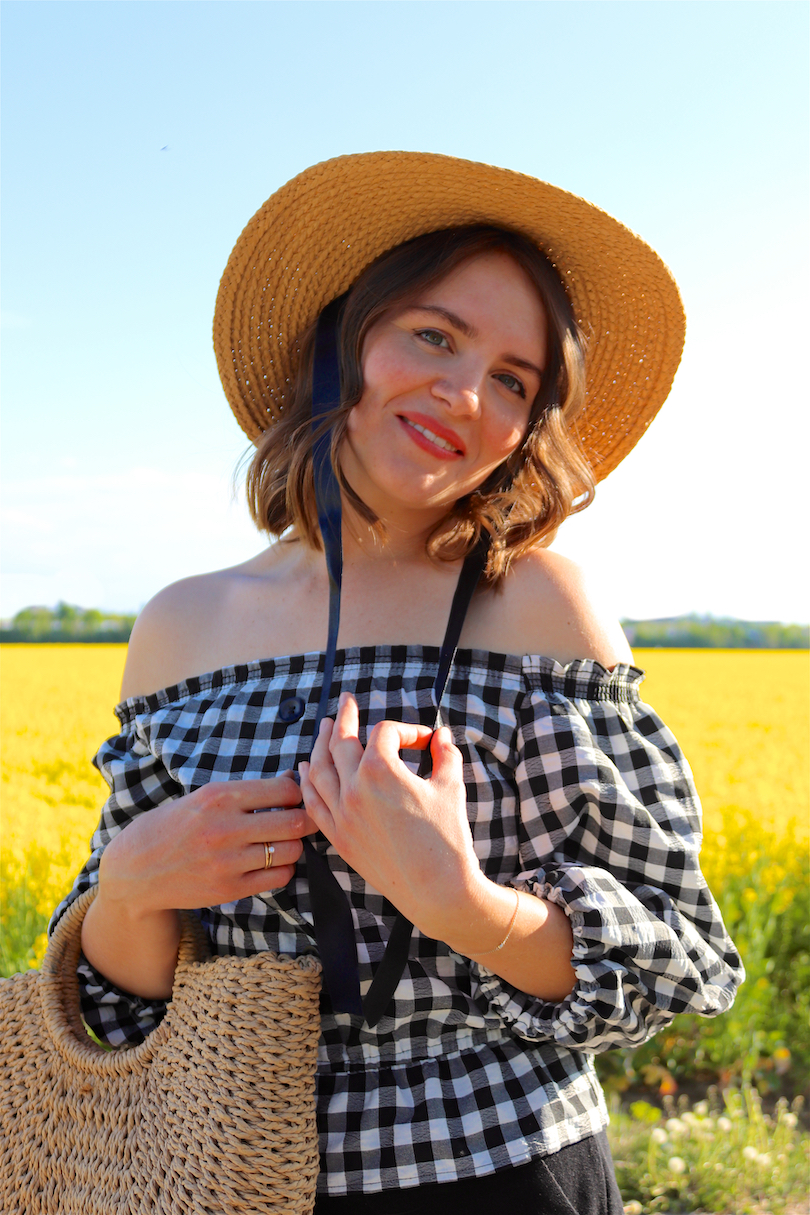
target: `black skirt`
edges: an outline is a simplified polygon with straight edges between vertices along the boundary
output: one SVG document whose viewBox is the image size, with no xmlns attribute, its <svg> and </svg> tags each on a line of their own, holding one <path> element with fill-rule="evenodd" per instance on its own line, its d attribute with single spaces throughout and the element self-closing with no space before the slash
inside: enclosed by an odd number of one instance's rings
<svg viewBox="0 0 810 1215">
<path fill-rule="evenodd" d="M 562 1149 L 554 1155 L 534 1158 L 531 1162 L 481 1177 L 379 1193 L 317 1198 L 313 1215 L 480 1215 L 491 1215 L 511 1211 L 524 1215 L 623 1215 L 623 1203 L 616 1182 L 607 1136 L 604 1131 Z"/>
</svg>

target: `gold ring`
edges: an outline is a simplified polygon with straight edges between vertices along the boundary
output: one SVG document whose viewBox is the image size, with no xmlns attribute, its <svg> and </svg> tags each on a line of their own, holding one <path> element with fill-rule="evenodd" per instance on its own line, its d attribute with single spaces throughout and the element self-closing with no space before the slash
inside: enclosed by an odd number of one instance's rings
<svg viewBox="0 0 810 1215">
<path fill-rule="evenodd" d="M 264 842 L 265 860 L 264 868 L 268 869 L 272 868 L 274 852 L 275 851 L 274 847 L 267 842 Z"/>
</svg>

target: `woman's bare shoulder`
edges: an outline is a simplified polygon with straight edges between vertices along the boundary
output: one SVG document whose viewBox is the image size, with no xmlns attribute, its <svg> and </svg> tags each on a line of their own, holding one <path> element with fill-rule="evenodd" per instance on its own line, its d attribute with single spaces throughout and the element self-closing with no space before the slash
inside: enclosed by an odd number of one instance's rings
<svg viewBox="0 0 810 1215">
<path fill-rule="evenodd" d="M 121 692 L 122 699 L 148 694 L 204 669 L 205 664 L 199 665 L 197 655 L 204 652 L 206 640 L 212 618 L 220 618 L 228 591 L 228 571 L 219 571 L 180 580 L 162 589 L 142 609 L 137 619 L 130 639 Z"/>
<path fill-rule="evenodd" d="M 162 589 L 141 610 L 131 635 L 122 685 L 122 698 L 147 695 L 159 689 L 172 686 L 181 680 L 226 665 L 241 658 L 234 651 L 230 625 L 236 630 L 245 613 L 245 604 L 251 584 L 264 583 L 273 563 L 269 549 L 256 558 L 237 566 L 182 579 Z"/>
<path fill-rule="evenodd" d="M 632 653 L 618 621 L 600 602 L 600 596 L 581 567 L 561 554 L 545 549 L 536 549 L 514 563 L 501 592 L 493 597 L 495 604 L 500 600 L 503 624 L 513 644 L 508 647 L 508 652 L 543 654 L 564 663 L 579 659 L 594 659 L 609 669 L 621 662 L 632 662 Z"/>
</svg>

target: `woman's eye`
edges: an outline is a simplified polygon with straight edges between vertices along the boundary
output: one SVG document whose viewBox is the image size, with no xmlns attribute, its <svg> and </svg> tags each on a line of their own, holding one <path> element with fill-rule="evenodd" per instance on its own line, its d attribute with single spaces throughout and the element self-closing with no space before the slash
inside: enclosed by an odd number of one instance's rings
<svg viewBox="0 0 810 1215">
<path fill-rule="evenodd" d="M 511 374 L 507 373 L 503 373 L 496 377 L 512 392 L 524 398 L 526 397 L 526 390 L 524 385 L 518 378 Z"/>
<path fill-rule="evenodd" d="M 448 345 L 445 335 L 438 331 L 430 329 L 416 330 L 416 336 L 421 337 L 427 344 L 439 347 Z"/>
</svg>

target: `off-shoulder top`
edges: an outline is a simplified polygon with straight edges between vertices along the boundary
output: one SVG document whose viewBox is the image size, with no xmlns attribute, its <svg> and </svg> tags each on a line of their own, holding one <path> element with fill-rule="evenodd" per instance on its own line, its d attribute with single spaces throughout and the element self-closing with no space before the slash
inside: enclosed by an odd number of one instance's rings
<svg viewBox="0 0 810 1215">
<path fill-rule="evenodd" d="M 565 910 L 573 930 L 576 989 L 557 1004 L 518 991 L 489 969 L 414 931 L 408 965 L 387 1013 L 373 1029 L 348 1014 L 323 1013 L 317 1080 L 322 1192 L 336 1195 L 456 1180 L 523 1163 L 602 1130 L 608 1117 L 591 1058 L 596 1051 L 640 1044 L 683 1011 L 713 1016 L 729 1008 L 744 971 L 699 868 L 702 817 L 691 774 L 673 735 L 638 695 L 643 672 L 626 664 L 609 671 L 591 659 L 562 666 L 549 658 L 459 650 L 441 708 L 463 757 L 469 820 L 477 855 L 488 878 L 551 900 Z M 112 790 L 91 845 L 93 852 L 52 922 L 98 877 L 99 860 L 108 842 L 138 815 L 213 781 L 269 777 L 308 758 L 322 675 L 324 654 L 311 653 L 226 667 L 117 706 L 122 731 L 102 745 L 94 761 Z M 359 704 L 362 734 L 383 718 L 430 722 L 438 648 L 412 645 L 353 648 L 336 654 L 330 715 L 342 690 L 353 690 Z M 300 865 L 292 882 L 278 893 L 198 910 L 215 954 L 247 955 L 266 949 L 295 955 L 316 952 L 305 871 Z M 113 1045 L 135 1044 L 157 1024 L 166 1006 L 118 991 L 83 959 L 79 968 L 87 1025 Z M 323 841 L 319 843 L 349 900 L 354 917 L 362 991 L 367 989 L 393 923 L 395 910 Z"/>
</svg>

